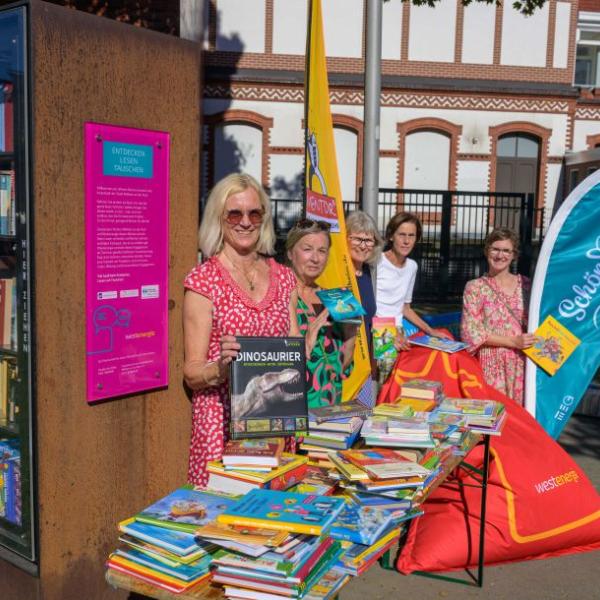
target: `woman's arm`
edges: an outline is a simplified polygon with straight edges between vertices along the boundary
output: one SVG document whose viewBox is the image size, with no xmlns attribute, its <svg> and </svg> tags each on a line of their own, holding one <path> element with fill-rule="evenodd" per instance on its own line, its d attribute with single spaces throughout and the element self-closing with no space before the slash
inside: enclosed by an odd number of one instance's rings
<svg viewBox="0 0 600 600">
<path fill-rule="evenodd" d="M 410 304 L 405 304 L 403 311 L 403 316 L 409 321 L 430 336 L 449 338 L 448 333 L 444 330 L 437 329 L 433 328 L 427 323 L 411 308 Z"/>
<path fill-rule="evenodd" d="M 302 337 L 298 324 L 297 316 L 298 298 L 298 293 L 296 288 L 291 292 L 289 308 L 290 322 L 289 336 L 294 337 Z"/>
<path fill-rule="evenodd" d="M 225 381 L 229 364 L 237 354 L 239 345 L 233 336 L 222 336 L 221 341 L 221 352 L 219 357 L 216 361 L 208 362 L 207 358 L 210 336 L 212 328 L 212 302 L 205 297 L 197 293 L 187 291 L 184 296 L 183 309 L 184 344 L 184 378 L 187 385 L 193 390 L 199 390 L 217 385 Z"/>
<path fill-rule="evenodd" d="M 513 336 L 505 336 L 490 334 L 487 337 L 485 341 L 482 345 L 484 346 L 497 347 L 503 347 L 521 350 L 532 346 L 535 342 L 536 336 L 531 333 L 525 333 Z"/>
</svg>

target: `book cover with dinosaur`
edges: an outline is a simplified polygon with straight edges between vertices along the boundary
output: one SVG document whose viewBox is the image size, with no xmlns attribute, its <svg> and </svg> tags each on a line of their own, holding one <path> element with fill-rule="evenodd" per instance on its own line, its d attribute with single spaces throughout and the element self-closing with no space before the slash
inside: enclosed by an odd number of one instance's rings
<svg viewBox="0 0 600 600">
<path fill-rule="evenodd" d="M 306 387 L 306 367 L 304 338 L 295 337 L 237 337 L 241 347 L 237 359 L 231 365 L 230 382 L 231 404 L 231 435 L 233 439 L 294 435 L 299 432 L 306 433 L 308 426 L 308 417 Z"/>
</svg>

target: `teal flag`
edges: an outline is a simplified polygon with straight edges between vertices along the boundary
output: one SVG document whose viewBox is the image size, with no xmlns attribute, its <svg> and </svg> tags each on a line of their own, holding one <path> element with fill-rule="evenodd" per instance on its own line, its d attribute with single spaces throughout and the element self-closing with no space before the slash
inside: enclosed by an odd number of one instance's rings
<svg viewBox="0 0 600 600">
<path fill-rule="evenodd" d="M 574 189 L 557 212 L 552 221 L 541 249 L 533 281 L 529 315 L 529 330 L 533 331 L 550 314 L 582 341 L 554 376 L 550 376 L 528 359 L 526 374 L 526 408 L 553 438 L 557 438 L 588 387 L 600 364 L 600 171 L 596 171 Z"/>
</svg>

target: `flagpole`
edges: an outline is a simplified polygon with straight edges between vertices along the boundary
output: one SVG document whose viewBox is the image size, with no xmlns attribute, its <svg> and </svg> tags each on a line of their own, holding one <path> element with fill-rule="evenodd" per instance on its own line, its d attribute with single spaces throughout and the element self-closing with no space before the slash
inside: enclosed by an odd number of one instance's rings
<svg viewBox="0 0 600 600">
<path fill-rule="evenodd" d="M 364 137 L 363 168 L 363 181 L 362 210 L 371 215 L 377 224 L 379 177 L 380 121 L 381 65 L 381 56 L 382 6 L 381 0 L 367 0 L 366 62 L 365 69 Z"/>
<path fill-rule="evenodd" d="M 308 112 L 309 108 L 310 67 L 311 57 L 310 53 L 312 32 L 312 20 L 313 0 L 309 0 L 307 4 L 307 36 L 305 56 L 305 74 L 304 97 L 304 145 L 303 162 L 304 170 L 302 200 L 303 198 L 301 218 L 305 218 L 306 214 L 306 194 L 307 188 L 306 184 L 307 156 L 308 126 L 309 120 L 309 116 Z"/>
</svg>

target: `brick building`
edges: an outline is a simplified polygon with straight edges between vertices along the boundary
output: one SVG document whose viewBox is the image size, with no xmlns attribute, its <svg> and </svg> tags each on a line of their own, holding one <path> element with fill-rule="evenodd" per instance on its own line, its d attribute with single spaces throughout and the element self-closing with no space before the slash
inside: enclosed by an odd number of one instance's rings
<svg viewBox="0 0 600 600">
<path fill-rule="evenodd" d="M 600 0 L 550 0 L 531 17 L 522 16 L 506 0 L 501 6 L 473 3 L 466 8 L 456 0 L 442 0 L 435 8 L 419 7 L 397 0 L 383 3 L 380 187 L 403 188 L 535 192 L 537 207 L 545 206 L 546 222 L 562 195 L 561 175 L 565 154 L 600 145 L 600 100 L 593 89 L 600 79 Z M 231 169 L 243 169 L 255 175 L 271 192 L 272 197 L 299 197 L 303 158 L 303 86 L 305 63 L 307 0 L 212 0 L 205 5 L 204 170 L 203 191 Z M 355 200 L 362 181 L 362 156 L 366 2 L 362 0 L 322 0 L 331 102 L 344 200 Z"/>
</svg>

